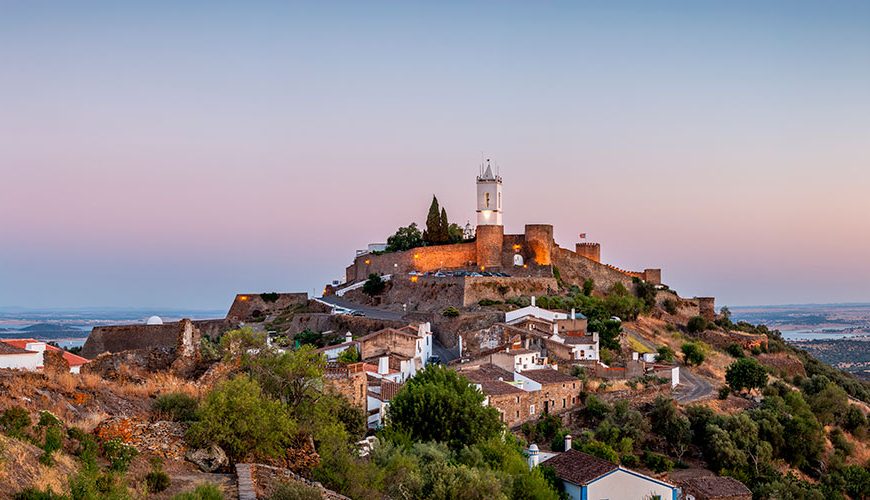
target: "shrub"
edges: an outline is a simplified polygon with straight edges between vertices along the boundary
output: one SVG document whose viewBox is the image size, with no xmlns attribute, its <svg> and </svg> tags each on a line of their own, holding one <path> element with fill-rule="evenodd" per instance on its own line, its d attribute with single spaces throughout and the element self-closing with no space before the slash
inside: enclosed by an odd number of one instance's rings
<svg viewBox="0 0 870 500">
<path fill-rule="evenodd" d="M 583 295 L 587 296 L 587 297 L 591 296 L 591 295 L 594 290 L 595 285 L 594 284 L 594 280 L 588 277 L 583 283 L 582 291 Z"/>
<path fill-rule="evenodd" d="M 44 443 L 42 444 L 43 453 L 39 458 L 40 463 L 49 466 L 54 464 L 53 453 L 62 448 L 63 440 L 63 431 L 61 427 L 55 426 L 50 426 L 45 429 Z"/>
<path fill-rule="evenodd" d="M 650 469 L 657 473 L 661 473 L 669 471 L 673 468 L 673 462 L 664 455 L 645 450 L 643 454 L 642 459 L 645 465 Z"/>
<path fill-rule="evenodd" d="M 379 274 L 371 273 L 368 277 L 367 281 L 363 284 L 362 291 L 366 294 L 370 296 L 374 296 L 379 295 L 385 291 L 386 287 L 386 283 Z"/>
<path fill-rule="evenodd" d="M 113 438 L 103 443 L 103 453 L 105 457 L 110 463 L 111 470 L 119 472 L 126 472 L 132 460 L 138 453 L 136 448 L 123 442 L 120 438 Z"/>
<path fill-rule="evenodd" d="M 292 483 L 280 482 L 277 486 L 268 500 L 320 500 L 322 497 L 320 490 L 297 482 Z"/>
<path fill-rule="evenodd" d="M 731 393 L 731 389 L 729 386 L 725 385 L 721 387 L 720 387 L 718 391 L 718 399 L 723 400 L 727 399 L 728 397 Z"/>
<path fill-rule="evenodd" d="M 640 460 L 638 456 L 630 453 L 624 454 L 620 457 L 621 464 L 625 466 L 630 468 L 639 466 Z"/>
<path fill-rule="evenodd" d="M 677 314 L 678 310 L 678 305 L 675 299 L 668 298 L 663 301 L 662 306 L 665 311 L 669 314 L 673 315 Z"/>
<path fill-rule="evenodd" d="M 180 493 L 172 497 L 172 500 L 224 500 L 224 495 L 221 489 L 217 486 L 213 484 L 202 484 L 190 491 Z"/>
<path fill-rule="evenodd" d="M 7 409 L 0 416 L 0 426 L 7 435 L 20 439 L 25 437 L 26 432 L 32 423 L 29 412 L 24 408 L 15 406 Z"/>
<path fill-rule="evenodd" d="M 244 375 L 240 375 L 217 386 L 203 401 L 199 413 L 200 419 L 191 426 L 187 433 L 187 439 L 193 446 L 202 447 L 212 443 L 219 445 L 234 461 L 251 455 L 275 458 L 282 455 L 296 431 L 296 424 L 288 415 L 284 406 L 280 403 L 267 398 L 257 382 Z"/>
<path fill-rule="evenodd" d="M 740 344 L 734 343 L 730 343 L 724 350 L 726 353 L 735 358 L 743 358 L 745 355 L 743 348 Z"/>
<path fill-rule="evenodd" d="M 693 365 L 697 366 L 703 363 L 706 358 L 705 350 L 701 344 L 696 342 L 687 342 L 682 345 L 681 350 L 684 357 L 684 361 L 687 366 L 691 366 Z"/>
<path fill-rule="evenodd" d="M 611 462 L 617 464 L 619 463 L 619 456 L 615 450 L 606 443 L 594 439 L 586 443 L 576 442 L 571 444 L 573 448 L 583 452 Z"/>
<path fill-rule="evenodd" d="M 168 474 L 163 469 L 162 461 L 159 458 L 155 457 L 151 460 L 152 470 L 146 474 L 145 479 L 146 486 L 149 493 L 159 493 L 167 489 L 171 485 L 171 480 Z"/>
<path fill-rule="evenodd" d="M 707 329 L 708 323 L 704 317 L 700 316 L 695 316 L 690 318 L 687 324 L 687 329 L 689 333 L 699 333 Z"/>
<path fill-rule="evenodd" d="M 485 299 L 481 299 L 478 303 L 479 306 L 484 307 L 488 306 L 499 305 L 503 303 L 503 302 L 495 300 L 484 298 Z"/>
<path fill-rule="evenodd" d="M 665 362 L 669 363 L 674 361 L 675 353 L 673 349 L 665 345 L 658 347 L 657 352 L 656 360 L 659 362 Z"/>
<path fill-rule="evenodd" d="M 261 293 L 260 296 L 263 301 L 267 303 L 275 302 L 279 299 L 279 294 L 275 292 L 269 292 L 267 293 Z"/>
<path fill-rule="evenodd" d="M 49 486 L 44 490 L 33 487 L 22 490 L 12 496 L 13 500 L 63 500 L 67 498 L 66 496 L 59 494 L 55 494 Z"/>
<path fill-rule="evenodd" d="M 161 395 L 157 397 L 153 405 L 153 409 L 162 418 L 178 422 L 190 422 L 196 420 L 196 413 L 198 406 L 197 400 L 191 396 L 184 393 L 176 392 Z"/>
<path fill-rule="evenodd" d="M 453 318 L 457 317 L 460 315 L 460 311 L 456 308 L 452 306 L 450 306 L 443 311 L 442 314 L 444 317 Z"/>
<path fill-rule="evenodd" d="M 337 363 L 346 364 L 355 363 L 361 361 L 360 354 L 356 347 L 349 347 L 340 353 L 337 359 Z"/>
</svg>

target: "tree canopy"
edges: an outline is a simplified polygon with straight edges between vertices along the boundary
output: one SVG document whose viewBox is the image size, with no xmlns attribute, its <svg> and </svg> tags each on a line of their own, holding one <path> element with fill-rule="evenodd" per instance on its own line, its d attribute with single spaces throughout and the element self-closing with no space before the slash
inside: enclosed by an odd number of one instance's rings
<svg viewBox="0 0 870 500">
<path fill-rule="evenodd" d="M 466 379 L 453 370 L 437 365 L 429 365 L 426 369 L 409 380 L 391 401 L 388 412 L 388 426 L 391 432 L 397 434 L 405 434 L 415 441 L 432 441 L 444 443 L 455 449 L 475 444 L 500 434 L 503 427 L 496 409 L 489 406 L 483 406 L 484 395 Z"/>
<path fill-rule="evenodd" d="M 766 370 L 756 359 L 745 357 L 739 359 L 733 363 L 727 368 L 725 377 L 728 384 L 733 391 L 739 392 L 745 389 L 750 390 L 763 388 L 767 383 L 768 374 Z"/>
</svg>

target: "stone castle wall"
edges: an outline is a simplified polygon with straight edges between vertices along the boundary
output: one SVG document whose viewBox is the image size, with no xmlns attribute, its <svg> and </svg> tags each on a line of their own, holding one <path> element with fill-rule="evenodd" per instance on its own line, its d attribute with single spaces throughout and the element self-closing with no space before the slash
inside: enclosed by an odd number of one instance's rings
<svg viewBox="0 0 870 500">
<path fill-rule="evenodd" d="M 599 243 L 577 243 L 575 246 L 575 253 L 586 258 L 598 263 L 602 262 L 600 254 L 601 250 L 601 247 Z"/>
<path fill-rule="evenodd" d="M 227 314 L 226 319 L 232 321 L 238 322 L 264 318 L 270 314 L 293 306 L 298 306 L 307 304 L 308 300 L 308 294 L 304 293 L 256 294 L 237 294 Z"/>
<path fill-rule="evenodd" d="M 88 359 L 92 359 L 105 352 L 114 353 L 130 350 L 158 348 L 174 349 L 188 322 L 196 331 L 197 336 L 204 335 L 214 339 L 218 338 L 223 332 L 233 328 L 234 324 L 225 320 L 201 320 L 193 321 L 185 319 L 178 322 L 172 322 L 159 325 L 147 325 L 141 324 L 106 326 L 99 326 L 94 328 L 88 337 L 82 349 L 82 356 Z"/>
<path fill-rule="evenodd" d="M 377 254 L 366 254 L 355 257 L 353 264 L 346 269 L 346 281 L 350 283 L 365 280 L 371 274 L 406 274 L 411 271 L 426 272 L 441 269 L 466 268 L 472 268 L 476 266 L 477 258 L 477 248 L 475 243 L 461 243 L 457 244 L 422 247 L 417 248 L 406 251 Z"/>
<path fill-rule="evenodd" d="M 502 267 L 502 251 L 504 244 L 504 227 L 493 225 L 482 225 L 477 227 L 476 238 L 476 263 L 481 269 Z"/>
</svg>

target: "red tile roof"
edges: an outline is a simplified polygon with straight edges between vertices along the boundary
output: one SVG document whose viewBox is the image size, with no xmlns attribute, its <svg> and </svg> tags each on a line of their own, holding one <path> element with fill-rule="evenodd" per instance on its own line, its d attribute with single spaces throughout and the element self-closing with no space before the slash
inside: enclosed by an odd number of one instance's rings
<svg viewBox="0 0 870 500">
<path fill-rule="evenodd" d="M 618 469 L 617 465 L 610 462 L 576 450 L 572 449 L 546 460 L 540 464 L 545 465 L 553 468 L 557 476 L 561 479 L 577 485 L 583 486 L 608 473 Z"/>
<path fill-rule="evenodd" d="M 53 351 L 63 351 L 63 357 L 71 367 L 80 366 L 89 362 L 87 359 L 54 346 L 46 344 L 46 350 Z M 35 339 L 0 339 L 0 342 L 22 349 L 26 349 L 26 345 L 31 343 L 42 342 Z"/>
<path fill-rule="evenodd" d="M 0 355 L 7 355 L 30 354 L 37 354 L 34 352 L 23 349 L 11 344 L 4 341 L 0 341 Z"/>
</svg>

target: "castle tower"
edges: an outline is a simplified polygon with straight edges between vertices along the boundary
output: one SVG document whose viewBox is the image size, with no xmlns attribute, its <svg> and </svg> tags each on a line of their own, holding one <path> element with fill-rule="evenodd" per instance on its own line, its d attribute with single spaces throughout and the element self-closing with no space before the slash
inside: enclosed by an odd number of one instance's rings
<svg viewBox="0 0 870 500">
<path fill-rule="evenodd" d="M 477 226 L 491 225 L 502 226 L 502 177 L 493 174 L 489 159 L 486 160 L 485 168 L 477 178 Z"/>
</svg>

